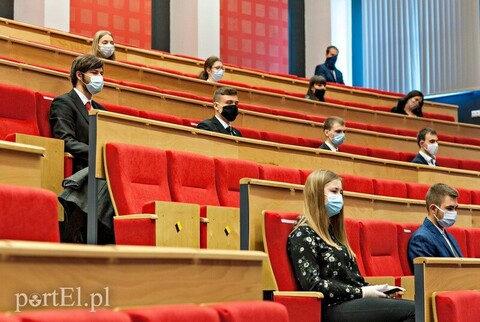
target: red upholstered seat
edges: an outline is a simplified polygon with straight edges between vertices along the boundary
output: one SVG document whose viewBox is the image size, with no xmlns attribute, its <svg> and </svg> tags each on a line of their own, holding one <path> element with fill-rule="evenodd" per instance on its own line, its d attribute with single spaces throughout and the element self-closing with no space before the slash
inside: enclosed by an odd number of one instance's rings
<svg viewBox="0 0 480 322">
<path fill-rule="evenodd" d="M 438 133 L 440 134 L 437 134 L 439 141 L 450 142 L 455 142 L 455 137 L 450 135 L 444 134 Z"/>
<path fill-rule="evenodd" d="M 397 129 L 395 128 L 379 125 L 369 124 L 367 125 L 369 131 L 373 131 L 386 134 L 392 134 L 397 135 L 398 133 Z"/>
<path fill-rule="evenodd" d="M 343 144 L 339 147 L 339 151 L 342 152 L 359 155 L 367 156 L 368 154 L 367 148 L 363 146 L 347 144 Z"/>
<path fill-rule="evenodd" d="M 140 110 L 137 109 L 132 107 L 121 105 L 113 104 L 105 102 L 100 103 L 105 107 L 106 110 L 111 112 L 128 115 L 130 116 L 139 117 L 140 115 Z"/>
<path fill-rule="evenodd" d="M 423 117 L 425 118 L 441 120 L 446 121 L 455 122 L 455 118 L 453 116 L 444 114 L 428 112 L 423 112 Z"/>
<path fill-rule="evenodd" d="M 480 161 L 476 160 L 468 160 L 460 159 L 459 162 L 459 167 L 460 169 L 469 170 L 480 172 Z"/>
<path fill-rule="evenodd" d="M 261 134 L 262 139 L 266 141 L 275 142 L 283 144 L 288 144 L 298 146 L 300 145 L 298 137 L 294 136 L 277 133 L 272 132 L 262 131 Z"/>
<path fill-rule="evenodd" d="M 362 242 L 361 252 L 366 274 L 368 276 L 390 276 L 399 277 L 404 275 L 400 259 L 398 249 L 397 228 L 396 223 L 387 221 L 373 220 L 363 220 L 359 222 L 360 228 L 360 239 Z"/>
<path fill-rule="evenodd" d="M 436 292 L 433 299 L 434 303 L 434 314 L 436 317 L 438 322 L 477 322 L 480 315 L 480 291 L 476 290 L 458 290 L 454 291 Z"/>
<path fill-rule="evenodd" d="M 307 116 L 304 114 L 297 112 L 293 111 L 276 109 L 272 109 L 272 114 L 275 115 L 293 118 L 298 119 L 303 119 L 303 120 L 307 119 Z"/>
<path fill-rule="evenodd" d="M 476 205 L 480 205 L 480 190 L 470 190 L 471 194 L 472 204 Z"/>
<path fill-rule="evenodd" d="M 472 145 L 476 146 L 480 146 L 480 140 L 479 138 L 469 137 L 465 137 L 455 136 L 455 141 L 456 143 Z"/>
<path fill-rule="evenodd" d="M 391 107 L 387 106 L 379 105 L 373 105 L 373 109 L 376 111 L 386 112 L 390 112 L 391 111 Z"/>
<path fill-rule="evenodd" d="M 287 245 L 288 237 L 294 226 L 299 215 L 298 213 L 293 213 L 270 211 L 264 211 L 263 239 L 265 252 L 267 252 L 272 271 L 279 291 L 299 291 L 299 287 L 287 252 Z M 274 296 L 274 301 L 284 304 L 287 308 L 290 321 L 295 322 L 316 322 L 321 321 L 321 302 L 319 298 L 305 297 L 301 297 L 302 292 L 298 292 L 299 296 Z"/>
<path fill-rule="evenodd" d="M 301 184 L 301 176 L 299 170 L 294 168 L 282 167 L 278 166 L 261 164 L 259 167 L 259 178 L 265 180 L 284 182 L 295 184 Z"/>
<path fill-rule="evenodd" d="M 244 138 L 248 138 L 252 139 L 261 140 L 261 133 L 258 131 L 251 128 L 241 127 L 235 126 L 235 128 L 239 130 Z"/>
<path fill-rule="evenodd" d="M 455 239 L 457 242 L 464 257 L 468 256 L 467 237 L 465 228 L 457 226 L 453 226 L 446 229 Z"/>
<path fill-rule="evenodd" d="M 216 190 L 215 169 L 214 159 L 206 156 L 192 153 L 167 150 L 168 178 L 171 196 L 173 201 L 192 203 L 202 205 L 220 205 Z"/>
<path fill-rule="evenodd" d="M 411 269 L 409 260 L 408 255 L 408 244 L 411 237 L 414 232 L 420 227 L 420 223 L 397 223 L 398 243 L 398 248 L 399 256 L 402 268 L 404 275 L 412 275 L 413 273 L 412 269 Z"/>
<path fill-rule="evenodd" d="M 53 192 L 43 189 L 0 184 L 0 203 L 1 207 L 0 216 L 0 239 L 24 240 L 50 242 L 60 242 L 58 223 L 58 204 L 57 197 Z"/>
<path fill-rule="evenodd" d="M 36 100 L 35 93 L 31 90 L 21 87 L 4 84 L 0 84 L 0 140 L 4 140 L 8 134 L 19 133 L 35 135 L 39 135 L 40 133 L 38 126 L 36 110 Z"/>
<path fill-rule="evenodd" d="M 383 159 L 398 161 L 400 160 L 399 152 L 392 150 L 383 149 L 377 148 L 367 148 L 367 155 L 373 157 Z"/>
<path fill-rule="evenodd" d="M 397 129 L 397 131 L 398 135 L 402 136 L 411 137 L 415 137 L 415 139 L 417 135 L 417 131 L 408 129 Z"/>
<path fill-rule="evenodd" d="M 239 109 L 240 109 L 257 112 L 267 114 L 273 114 L 273 110 L 271 108 L 257 105 L 242 103 L 239 104 Z"/>
<path fill-rule="evenodd" d="M 289 318 L 287 310 L 284 305 L 269 301 L 247 301 L 243 302 L 227 302 L 211 305 L 210 307 L 216 310 L 221 322 L 269 322 L 273 321 L 278 322 L 288 322 Z"/>
<path fill-rule="evenodd" d="M 350 101 L 346 101 L 343 103 L 345 103 L 344 105 L 352 107 L 360 108 L 364 109 L 373 110 L 373 105 L 368 104 L 359 102 Z"/>
<path fill-rule="evenodd" d="M 339 105 L 345 106 L 346 104 L 346 102 L 342 100 L 336 99 L 329 97 L 325 97 L 325 103 L 327 103 Z"/>
<path fill-rule="evenodd" d="M 341 176 L 343 180 L 343 186 L 344 190 L 349 191 L 362 193 L 369 194 L 374 194 L 374 189 L 372 181 L 370 178 L 361 176 L 346 174 L 342 174 Z"/>
<path fill-rule="evenodd" d="M 138 89 L 150 91 L 160 93 L 162 93 L 162 90 L 161 90 L 157 87 L 149 85 L 138 83 L 126 81 L 120 81 L 119 83 L 122 85 Z"/>
<path fill-rule="evenodd" d="M 467 245 L 467 253 L 468 257 L 479 258 L 480 258 L 480 228 L 468 228 L 470 229 L 466 229 Z"/>
<path fill-rule="evenodd" d="M 239 207 L 240 193 L 240 179 L 245 178 L 259 179 L 259 172 L 258 165 L 254 162 L 246 160 L 223 158 L 214 158 L 215 170 L 215 179 L 218 198 L 221 206 L 234 207 Z"/>
<path fill-rule="evenodd" d="M 139 115 L 140 117 L 170 123 L 180 125 L 184 125 L 183 123 L 183 119 L 179 117 L 173 115 L 161 113 L 150 111 L 140 110 Z"/>
<path fill-rule="evenodd" d="M 269 87 L 267 86 L 253 86 L 254 89 L 261 91 L 269 92 L 270 93 L 279 94 L 285 96 L 285 95 L 289 95 L 286 91 L 281 89 Z"/>
<path fill-rule="evenodd" d="M 128 315 L 132 322 L 155 322 L 159 321 L 166 322 L 188 322 L 195 321 L 216 322 L 220 322 L 220 319 L 215 309 L 205 306 L 184 304 L 184 305 L 153 306 L 131 309 L 126 309 L 122 311 Z"/>
<path fill-rule="evenodd" d="M 411 199 L 415 199 L 422 200 L 424 201 L 428 190 L 431 186 L 427 184 L 417 183 L 408 182 L 406 183 L 407 189 L 407 198 Z"/>
<path fill-rule="evenodd" d="M 253 88 L 253 86 L 242 82 L 232 81 L 234 80 L 232 80 L 223 79 L 219 81 L 220 84 L 224 84 L 230 86 L 246 88 Z"/>
<path fill-rule="evenodd" d="M 361 249 L 360 234 L 359 221 L 345 216 L 344 220 L 345 228 L 349 245 L 356 256 L 357 265 L 362 276 L 365 276 L 366 273 L 362 257 Z"/>
<path fill-rule="evenodd" d="M 198 96 L 200 95 L 193 94 L 189 92 L 180 91 L 168 89 L 162 89 L 162 92 L 165 94 L 191 99 L 196 100 L 207 102 L 212 102 L 212 98 L 210 97 Z"/>
<path fill-rule="evenodd" d="M 323 141 L 319 139 L 303 137 L 299 137 L 298 139 L 300 147 L 301 146 L 313 148 L 318 148 L 322 145 Z"/>
<path fill-rule="evenodd" d="M 399 152 L 399 161 L 407 162 L 411 162 L 414 159 L 417 154 L 418 153 L 408 152 Z"/>
<path fill-rule="evenodd" d="M 461 204 L 472 204 L 472 201 L 471 190 L 461 187 L 455 187 L 459 194 L 457 201 Z"/>
<path fill-rule="evenodd" d="M 184 126 L 188 126 L 191 127 L 196 128 L 197 126 L 201 121 L 202 120 L 191 118 L 183 118 L 182 121 Z"/>
<path fill-rule="evenodd" d="M 9 315 L 1 313 L 0 314 L 0 322 L 21 322 L 21 320 L 17 317 L 13 315 Z"/>
<path fill-rule="evenodd" d="M 456 169 L 460 168 L 459 167 L 459 160 L 454 158 L 439 156 L 437 156 L 436 159 L 436 164 L 440 165 L 439 166 L 451 168 Z"/>
<path fill-rule="evenodd" d="M 365 130 L 368 130 L 368 124 L 357 122 L 349 121 L 345 121 L 345 124 L 347 128 L 353 128 Z"/>
<path fill-rule="evenodd" d="M 373 179 L 373 186 L 375 195 L 380 195 L 401 198 L 407 198 L 407 189 L 405 183 L 400 181 L 383 179 Z"/>
<path fill-rule="evenodd" d="M 326 120 L 326 117 L 315 115 L 306 115 L 307 120 L 309 120 L 313 122 L 322 123 Z M 321 129 L 318 130 L 322 131 Z"/>
<path fill-rule="evenodd" d="M 49 122 L 50 110 L 51 104 L 54 98 L 54 95 L 39 92 L 35 92 L 36 106 L 37 120 L 39 132 L 41 136 L 46 137 L 52 137 L 51 127 Z"/>
<path fill-rule="evenodd" d="M 67 321 L 72 322 L 132 322 L 126 313 L 109 310 L 97 310 L 91 313 L 89 309 L 53 309 L 51 310 L 44 310 L 32 311 L 18 314 L 17 317 L 23 322 L 63 322 Z"/>
</svg>

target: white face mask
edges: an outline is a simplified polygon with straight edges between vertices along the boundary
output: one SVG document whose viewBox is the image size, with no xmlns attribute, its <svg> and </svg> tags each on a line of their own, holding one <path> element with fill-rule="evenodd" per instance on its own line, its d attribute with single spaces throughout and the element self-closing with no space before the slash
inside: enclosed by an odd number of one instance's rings
<svg viewBox="0 0 480 322">
<path fill-rule="evenodd" d="M 436 215 L 434 215 L 437 220 L 438 223 L 441 227 L 446 228 L 453 226 L 456 221 L 457 216 L 457 212 L 455 211 L 443 210 L 437 206 L 435 204 L 435 207 L 439 210 L 444 213 L 444 215 L 442 219 L 438 219 Z"/>
<path fill-rule="evenodd" d="M 101 75 L 93 75 L 95 76 L 90 76 L 90 82 L 87 84 L 85 84 L 87 89 L 89 93 L 93 95 L 98 93 L 103 89 L 104 83 L 103 76 Z"/>
<path fill-rule="evenodd" d="M 104 58 L 108 58 L 112 56 L 115 50 L 115 49 L 114 45 L 110 44 L 103 44 L 105 45 L 100 45 L 99 51 L 103 56 Z"/>
<path fill-rule="evenodd" d="M 427 144 L 426 150 L 430 155 L 435 156 L 437 154 L 438 150 L 438 143 L 434 143 L 430 144 Z"/>
<path fill-rule="evenodd" d="M 212 75 L 212 79 L 216 82 L 220 81 L 222 78 L 224 74 L 224 70 L 222 69 L 218 69 L 217 71 L 216 69 Z"/>
</svg>

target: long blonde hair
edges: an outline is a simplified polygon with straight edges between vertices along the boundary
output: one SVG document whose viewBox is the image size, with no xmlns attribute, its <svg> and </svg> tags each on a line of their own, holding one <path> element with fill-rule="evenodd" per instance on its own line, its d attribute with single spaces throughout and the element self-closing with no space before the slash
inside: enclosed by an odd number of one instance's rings
<svg viewBox="0 0 480 322">
<path fill-rule="evenodd" d="M 344 221 L 344 214 L 343 207 L 339 214 L 335 216 L 329 217 L 325 207 L 325 195 L 324 191 L 325 185 L 335 180 L 342 180 L 342 178 L 332 171 L 320 169 L 313 172 L 309 175 L 306 181 L 304 191 L 304 215 L 299 221 L 295 229 L 302 225 L 308 225 L 316 232 L 325 243 L 332 247 L 339 249 L 341 247 L 332 238 L 329 231 L 330 228 L 335 238 L 346 248 L 351 257 L 356 258 L 348 242 L 345 230 Z"/>
<path fill-rule="evenodd" d="M 100 30 L 96 32 L 92 41 L 91 54 L 98 57 L 103 58 L 105 58 L 99 51 L 100 47 L 99 43 L 101 38 L 106 35 L 113 37 L 112 33 L 106 30 Z M 105 59 L 113 60 L 116 60 L 115 51 L 114 51 L 112 55 L 108 58 Z"/>
</svg>

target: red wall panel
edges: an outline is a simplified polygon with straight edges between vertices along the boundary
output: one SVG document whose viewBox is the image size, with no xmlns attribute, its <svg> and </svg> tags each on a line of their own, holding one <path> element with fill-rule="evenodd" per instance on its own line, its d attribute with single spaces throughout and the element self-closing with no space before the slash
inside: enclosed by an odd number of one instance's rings
<svg viewBox="0 0 480 322">
<path fill-rule="evenodd" d="M 109 30 L 113 34 L 115 42 L 147 49 L 151 49 L 151 0 L 70 0 L 70 32 L 92 38 L 97 30 Z"/>
<path fill-rule="evenodd" d="M 288 0 L 229 0 L 220 2 L 220 54 L 224 62 L 241 66 L 259 69 L 277 73 L 288 73 Z"/>
</svg>

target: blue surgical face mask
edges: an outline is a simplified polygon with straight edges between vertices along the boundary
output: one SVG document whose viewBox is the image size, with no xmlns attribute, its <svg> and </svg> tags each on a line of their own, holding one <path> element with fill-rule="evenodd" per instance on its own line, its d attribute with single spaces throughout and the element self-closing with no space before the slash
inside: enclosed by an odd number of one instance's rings
<svg viewBox="0 0 480 322">
<path fill-rule="evenodd" d="M 434 215 L 437 220 L 438 223 L 441 227 L 446 228 L 453 226 L 455 224 L 457 216 L 457 212 L 455 211 L 443 210 L 436 205 L 434 206 L 439 210 L 444 213 L 444 215 L 442 219 L 440 219 L 435 215 Z"/>
<path fill-rule="evenodd" d="M 341 211 L 343 207 L 343 196 L 340 194 L 330 194 L 326 195 L 327 199 L 327 203 L 325 205 L 328 216 L 330 217 L 338 215 Z"/>
<path fill-rule="evenodd" d="M 224 74 L 224 70 L 222 69 L 219 69 L 215 70 L 212 76 L 212 79 L 216 82 L 220 81 L 222 78 Z"/>
<path fill-rule="evenodd" d="M 345 138 L 345 133 L 335 133 L 333 138 L 331 140 L 333 144 L 337 147 L 341 145 L 344 142 Z"/>
<path fill-rule="evenodd" d="M 89 92 L 89 93 L 93 95 L 98 93 L 102 90 L 104 85 L 103 76 L 101 75 L 93 75 L 95 76 L 90 76 L 90 82 L 87 84 L 85 84 L 87 89 Z"/>
</svg>

